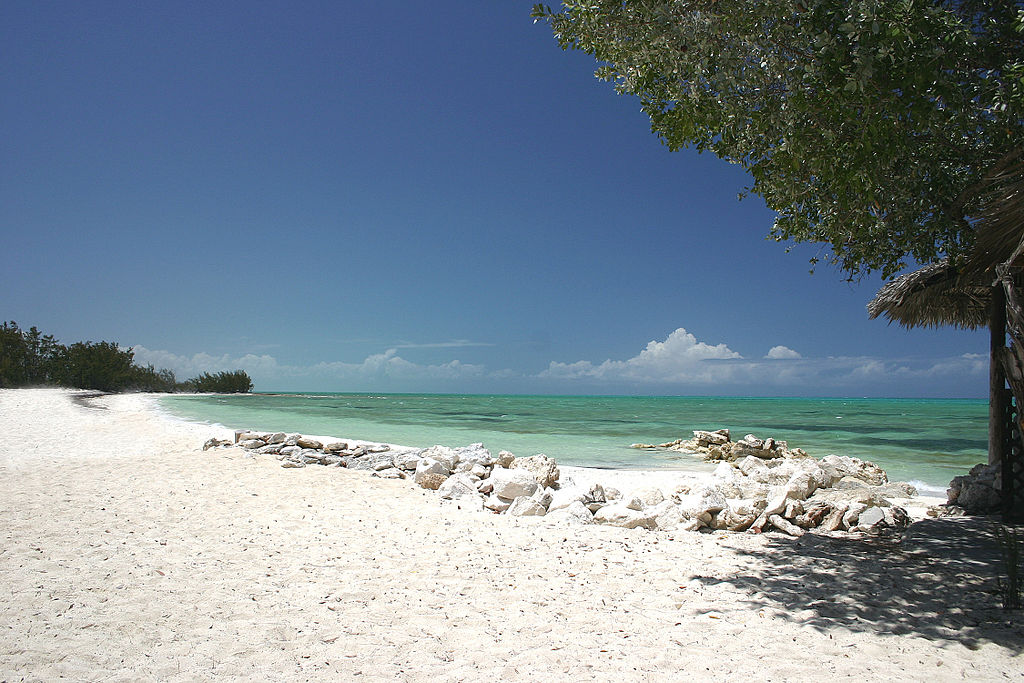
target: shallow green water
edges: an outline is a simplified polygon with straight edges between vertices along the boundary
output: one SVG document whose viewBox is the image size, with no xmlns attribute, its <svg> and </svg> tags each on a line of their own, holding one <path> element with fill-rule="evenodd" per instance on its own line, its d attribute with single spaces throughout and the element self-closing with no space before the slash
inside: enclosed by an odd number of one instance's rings
<svg viewBox="0 0 1024 683">
<path fill-rule="evenodd" d="M 544 452 L 562 464 L 594 467 L 708 469 L 704 463 L 686 454 L 645 451 L 627 448 L 634 442 L 658 443 L 690 437 L 693 429 L 729 428 L 737 439 L 748 433 L 782 439 L 818 457 L 833 453 L 875 461 L 889 472 L 891 479 L 913 481 L 944 489 L 951 478 L 986 459 L 987 402 L 978 400 L 852 399 L 658 397 L 311 394 L 256 395 L 162 397 L 162 406 L 177 417 L 241 428 L 288 431 L 395 443 L 420 447 L 482 442 L 493 451 L 508 450 L 521 456 Z"/>
</svg>

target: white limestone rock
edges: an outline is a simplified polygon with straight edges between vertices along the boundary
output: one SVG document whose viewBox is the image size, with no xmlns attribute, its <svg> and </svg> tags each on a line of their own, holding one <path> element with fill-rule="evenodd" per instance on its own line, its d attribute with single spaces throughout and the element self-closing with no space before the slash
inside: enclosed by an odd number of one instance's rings
<svg viewBox="0 0 1024 683">
<path fill-rule="evenodd" d="M 600 484 L 595 484 L 588 490 L 583 502 L 592 513 L 607 503 L 611 499 L 608 495 L 607 490 Z M 612 489 L 613 493 L 616 490 Z"/>
<path fill-rule="evenodd" d="M 833 508 L 830 504 L 818 501 L 808 501 L 801 503 L 803 510 L 798 514 L 792 518 L 793 523 L 804 529 L 813 529 L 818 527 L 826 518 L 831 512 Z"/>
<path fill-rule="evenodd" d="M 768 520 L 776 529 L 793 537 L 800 537 L 805 533 L 803 529 L 793 524 L 779 515 L 771 515 Z"/>
<path fill-rule="evenodd" d="M 800 500 L 790 499 L 792 498 L 786 500 L 786 505 L 784 511 L 781 516 L 786 519 L 793 520 L 798 516 L 804 514 L 804 508 L 803 504 Z"/>
<path fill-rule="evenodd" d="M 829 532 L 833 532 L 842 528 L 843 520 L 848 508 L 848 504 L 842 504 L 838 506 L 830 506 L 830 511 L 827 513 L 818 526 L 819 530 Z"/>
<path fill-rule="evenodd" d="M 544 454 L 539 454 L 528 457 L 515 459 L 510 466 L 511 469 L 524 469 L 531 473 L 533 476 L 542 487 L 551 487 L 558 481 L 560 474 L 559 470 L 555 461 Z"/>
<path fill-rule="evenodd" d="M 415 471 L 417 476 L 424 474 L 441 474 L 447 476 L 451 474 L 451 468 L 445 463 L 429 457 L 421 457 L 417 463 Z"/>
<path fill-rule="evenodd" d="M 445 475 L 437 473 L 423 473 L 414 475 L 414 481 L 422 488 L 430 490 L 436 490 L 445 482 L 448 477 Z"/>
<path fill-rule="evenodd" d="M 694 439 L 699 447 L 722 446 L 730 441 L 729 429 L 711 431 L 693 430 Z"/>
<path fill-rule="evenodd" d="M 744 475 L 758 480 L 771 469 L 762 459 L 752 456 L 747 456 L 738 462 L 738 468 Z"/>
<path fill-rule="evenodd" d="M 543 505 L 532 497 L 528 496 L 521 496 L 514 499 L 510 506 L 506 510 L 504 514 L 512 516 L 543 516 L 547 513 Z"/>
<path fill-rule="evenodd" d="M 484 503 L 484 507 L 498 513 L 501 513 L 507 510 L 513 501 L 509 499 L 504 498 L 492 494 L 485 499 Z"/>
<path fill-rule="evenodd" d="M 911 483 L 898 481 L 888 483 L 876 488 L 876 490 L 879 494 L 887 497 L 900 498 L 912 498 L 918 496 L 918 490 Z"/>
<path fill-rule="evenodd" d="M 678 528 L 689 519 L 685 513 L 684 509 L 670 500 L 666 500 L 648 509 L 648 512 L 654 515 L 655 524 L 658 529 L 667 530 L 673 530 Z"/>
<path fill-rule="evenodd" d="M 377 471 L 394 467 L 394 459 L 392 455 L 384 453 L 378 453 L 366 456 L 362 459 L 366 462 L 370 469 Z"/>
<path fill-rule="evenodd" d="M 547 511 L 553 499 L 554 490 L 549 487 L 542 489 L 539 486 L 538 488 L 531 497 L 543 506 Z"/>
<path fill-rule="evenodd" d="M 854 527 L 858 524 L 860 514 L 868 508 L 868 505 L 861 503 L 852 503 L 843 515 L 842 522 L 842 528 L 846 529 L 850 529 Z"/>
<path fill-rule="evenodd" d="M 819 461 L 821 467 L 838 480 L 845 476 L 853 476 L 871 485 L 881 485 L 889 482 L 886 473 L 879 467 L 873 463 L 847 456 L 827 455 Z"/>
<path fill-rule="evenodd" d="M 713 477 L 718 481 L 726 482 L 727 481 L 736 481 L 744 476 L 735 463 L 722 461 L 717 465 L 713 473 Z"/>
<path fill-rule="evenodd" d="M 445 480 L 437 489 L 441 497 L 445 499 L 449 499 L 475 497 L 479 495 L 477 489 L 477 481 L 470 475 L 466 473 L 456 473 Z"/>
<path fill-rule="evenodd" d="M 521 496 L 531 496 L 540 487 L 537 481 L 529 471 L 522 469 L 508 469 L 497 467 L 492 470 L 490 477 L 484 480 L 484 484 L 493 494 L 506 499 L 513 500 Z"/>
<path fill-rule="evenodd" d="M 310 449 L 302 449 L 296 457 L 306 464 L 321 464 L 321 460 L 324 454 L 323 454 L 316 450 Z"/>
<path fill-rule="evenodd" d="M 628 497 L 639 500 L 644 508 L 657 505 L 665 501 L 664 493 L 658 487 L 640 487 L 630 492 Z"/>
<path fill-rule="evenodd" d="M 447 471 L 446 473 L 451 473 L 455 468 L 458 462 L 459 457 L 455 450 L 446 446 L 436 445 L 419 452 L 421 460 L 426 459 L 435 461 L 443 464 Z"/>
<path fill-rule="evenodd" d="M 864 480 L 848 475 L 842 477 L 834 483 L 832 488 L 839 490 L 848 490 L 863 489 L 869 486 Z"/>
<path fill-rule="evenodd" d="M 738 532 L 747 531 L 758 517 L 760 512 L 752 500 L 730 500 L 728 508 L 719 512 L 717 516 L 721 523 L 721 527 L 730 531 Z"/>
<path fill-rule="evenodd" d="M 678 529 L 684 531 L 696 532 L 705 527 L 705 523 L 700 518 L 691 518 L 679 526 Z"/>
<path fill-rule="evenodd" d="M 392 456 L 395 466 L 403 470 L 410 471 L 414 471 L 416 468 L 420 458 L 418 451 L 400 451 L 392 453 Z"/>
<path fill-rule="evenodd" d="M 858 515 L 857 526 L 863 530 L 871 529 L 885 520 L 885 511 L 879 507 L 868 507 Z"/>
<path fill-rule="evenodd" d="M 563 487 L 556 490 L 552 490 L 552 499 L 548 506 L 549 513 L 562 509 L 568 508 L 574 503 L 578 502 L 582 505 L 586 499 L 587 491 L 577 486 Z"/>
<path fill-rule="evenodd" d="M 468 465 L 468 469 L 472 469 L 475 466 L 481 466 L 485 468 L 491 468 L 495 463 L 495 459 L 490 452 L 482 443 L 475 443 L 467 446 L 454 449 L 457 459 L 458 466 Z"/>
<path fill-rule="evenodd" d="M 619 502 L 606 504 L 594 514 L 594 521 L 597 523 L 626 528 L 636 528 L 640 527 L 648 529 L 657 529 L 656 514 L 649 511 L 639 511 L 628 508 L 625 503 Z"/>
<path fill-rule="evenodd" d="M 713 485 L 711 486 L 701 486 L 693 490 L 690 495 L 695 497 L 694 511 L 698 514 L 702 512 L 715 513 L 728 507 L 727 499 L 719 487 Z"/>
<path fill-rule="evenodd" d="M 806 500 L 818 487 L 818 483 L 810 472 L 800 471 L 795 473 L 790 477 L 785 486 L 785 493 L 787 498 L 798 501 Z"/>
<path fill-rule="evenodd" d="M 370 476 L 386 479 L 405 479 L 407 476 L 406 472 L 398 468 L 393 467 L 375 471 Z"/>
<path fill-rule="evenodd" d="M 594 523 L 593 515 L 581 501 L 574 501 L 568 505 L 554 510 L 549 510 L 545 517 L 546 521 L 576 525 L 580 524 L 589 525 Z"/>
<path fill-rule="evenodd" d="M 738 442 L 752 449 L 764 449 L 765 445 L 765 441 L 752 434 L 747 434 Z"/>
<path fill-rule="evenodd" d="M 502 450 L 497 454 L 495 464 L 500 467 L 508 469 L 512 465 L 515 460 L 515 456 L 511 452 Z"/>
</svg>

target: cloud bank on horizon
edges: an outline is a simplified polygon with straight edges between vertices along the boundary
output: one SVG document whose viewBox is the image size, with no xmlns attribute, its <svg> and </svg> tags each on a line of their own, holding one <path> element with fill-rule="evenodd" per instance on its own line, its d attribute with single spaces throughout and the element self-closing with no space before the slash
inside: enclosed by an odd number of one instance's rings
<svg viewBox="0 0 1024 683">
<path fill-rule="evenodd" d="M 865 357 L 836 357 L 806 358 L 797 351 L 781 345 L 772 346 L 762 358 L 745 358 L 725 343 L 711 344 L 701 341 L 684 328 L 677 328 L 662 341 L 652 340 L 636 355 L 624 360 L 607 359 L 597 364 L 587 360 L 568 362 L 551 361 L 546 369 L 534 373 L 505 369 L 496 370 L 455 359 L 439 364 L 420 364 L 399 356 L 398 348 L 457 348 L 474 344 L 462 341 L 427 344 L 397 344 L 382 353 L 371 354 L 360 362 L 331 361 L 307 365 L 284 364 L 269 354 L 236 356 L 199 353 L 189 356 L 134 346 L 135 361 L 173 370 L 181 379 L 205 372 L 244 369 L 253 379 L 258 391 L 428 391 L 516 393 L 535 391 L 539 393 L 664 393 L 755 396 L 778 395 L 952 396 L 983 397 L 986 385 L 989 360 L 984 355 L 967 353 L 956 357 L 908 360 Z"/>
</svg>

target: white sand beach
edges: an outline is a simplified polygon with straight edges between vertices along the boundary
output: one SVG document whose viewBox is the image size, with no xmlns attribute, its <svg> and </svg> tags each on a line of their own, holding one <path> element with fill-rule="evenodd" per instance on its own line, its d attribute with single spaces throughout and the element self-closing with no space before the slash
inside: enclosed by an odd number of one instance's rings
<svg viewBox="0 0 1024 683">
<path fill-rule="evenodd" d="M 990 520 L 938 519 L 917 522 L 902 546 L 865 538 L 649 531 L 599 526 L 558 526 L 539 518 L 513 518 L 463 510 L 412 484 L 333 467 L 282 468 L 273 458 L 253 457 L 238 448 L 200 450 L 208 437 L 231 438 L 223 430 L 168 419 L 146 395 L 116 395 L 75 402 L 75 391 L 37 389 L 0 391 L 0 582 L 0 681 L 294 680 L 523 681 L 820 680 L 1020 680 L 1024 674 L 1024 614 L 1000 610 Z"/>
</svg>

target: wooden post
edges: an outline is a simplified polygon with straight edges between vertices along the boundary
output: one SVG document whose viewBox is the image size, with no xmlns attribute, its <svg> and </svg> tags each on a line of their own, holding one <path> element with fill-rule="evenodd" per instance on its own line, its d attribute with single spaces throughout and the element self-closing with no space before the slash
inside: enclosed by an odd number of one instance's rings
<svg viewBox="0 0 1024 683">
<path fill-rule="evenodd" d="M 1002 452 L 1007 441 L 1008 429 L 1006 418 L 1009 398 L 1006 389 L 1006 379 L 1003 369 L 1001 359 L 1006 347 L 1006 305 L 1005 292 L 1001 282 L 997 281 L 992 290 L 990 318 L 990 397 L 988 459 L 989 465 L 1002 463 Z"/>
</svg>

